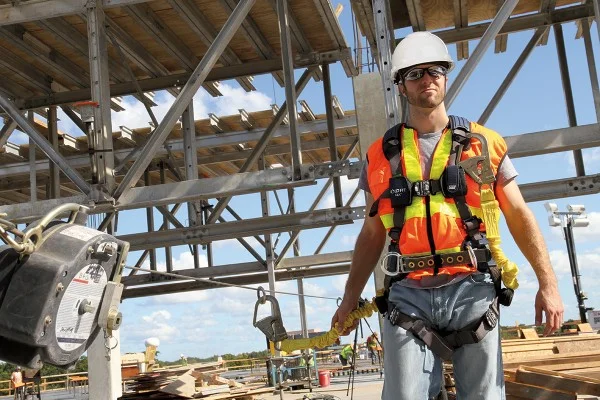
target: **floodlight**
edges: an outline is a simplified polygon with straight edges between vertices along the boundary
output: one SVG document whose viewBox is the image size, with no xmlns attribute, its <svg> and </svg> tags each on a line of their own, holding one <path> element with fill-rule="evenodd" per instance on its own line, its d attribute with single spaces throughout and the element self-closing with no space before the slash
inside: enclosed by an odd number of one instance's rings
<svg viewBox="0 0 600 400">
<path fill-rule="evenodd" d="M 544 206 L 548 212 L 553 213 L 557 211 L 558 211 L 558 207 L 556 203 L 546 202 L 544 205 Z"/>
<path fill-rule="evenodd" d="M 552 213 L 548 215 L 548 221 L 550 226 L 552 227 L 561 226 L 561 219 L 556 215 Z"/>
<path fill-rule="evenodd" d="M 589 226 L 589 222 L 590 222 L 586 215 L 584 214 L 585 215 L 578 216 L 572 219 L 572 226 L 575 227 L 585 227 Z"/>
<path fill-rule="evenodd" d="M 583 205 L 567 205 L 568 212 L 581 213 L 585 212 L 585 206 Z"/>
</svg>

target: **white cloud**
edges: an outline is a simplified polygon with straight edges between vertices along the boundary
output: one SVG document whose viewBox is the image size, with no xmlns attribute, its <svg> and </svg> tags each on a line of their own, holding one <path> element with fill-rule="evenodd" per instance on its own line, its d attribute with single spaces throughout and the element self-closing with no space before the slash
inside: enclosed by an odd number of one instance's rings
<svg viewBox="0 0 600 400">
<path fill-rule="evenodd" d="M 348 201 L 350 197 L 357 187 L 358 183 L 358 179 L 350 179 L 346 176 L 342 176 L 340 179 L 340 183 L 342 190 L 342 197 L 344 204 Z M 328 193 L 324 199 L 320 202 L 319 208 L 325 208 L 323 209 L 331 208 L 335 208 L 335 199 L 332 185 L 330 188 Z M 356 197 L 352 205 L 353 206 L 360 206 L 365 204 L 364 199 L 364 195 L 360 192 Z"/>
</svg>

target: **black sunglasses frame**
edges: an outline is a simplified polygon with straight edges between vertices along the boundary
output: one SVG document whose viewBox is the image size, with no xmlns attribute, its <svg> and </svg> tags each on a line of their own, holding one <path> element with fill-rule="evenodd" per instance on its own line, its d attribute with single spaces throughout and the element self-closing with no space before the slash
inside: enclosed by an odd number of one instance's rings
<svg viewBox="0 0 600 400">
<path fill-rule="evenodd" d="M 445 67 L 440 65 L 436 65 L 424 68 L 414 68 L 405 73 L 402 77 L 402 81 L 415 81 L 421 79 L 424 75 L 426 71 L 431 77 L 436 79 L 442 76 L 446 76 L 449 70 Z M 409 79 L 406 78 L 413 72 L 420 71 L 419 75 L 413 78 Z"/>
</svg>

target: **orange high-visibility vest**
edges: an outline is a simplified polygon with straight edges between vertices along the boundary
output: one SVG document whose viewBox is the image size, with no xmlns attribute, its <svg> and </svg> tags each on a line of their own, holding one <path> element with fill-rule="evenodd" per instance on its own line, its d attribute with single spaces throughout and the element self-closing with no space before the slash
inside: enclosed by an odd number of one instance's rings
<svg viewBox="0 0 600 400">
<path fill-rule="evenodd" d="M 413 196 L 412 204 L 406 207 L 405 220 L 398 243 L 401 254 L 407 256 L 418 256 L 459 252 L 463 250 L 461 246 L 467 235 L 457 208 L 454 199 L 444 197 L 441 192 L 427 197 Z M 394 211 L 389 198 L 380 196 L 389 189 L 389 181 L 394 172 L 383 151 L 383 137 L 373 143 L 368 150 L 368 162 L 367 177 L 370 191 L 374 199 L 379 199 L 378 213 L 387 231 L 394 227 L 393 219 Z M 417 131 L 402 125 L 400 131 L 402 174 L 412 182 L 423 180 Z M 507 150 L 505 141 L 499 134 L 471 121 L 470 132 L 482 134 L 487 139 L 489 158 L 495 176 L 499 165 Z M 446 127 L 433 153 L 429 179 L 439 179 L 448 163 L 452 144 L 452 131 Z M 472 214 L 481 218 L 479 186 L 468 174 L 466 178 L 468 191 L 465 200 Z M 469 148 L 462 151 L 461 160 L 480 155 L 482 151 L 480 140 L 472 136 Z M 452 274 L 475 271 L 477 266 L 464 265 L 439 268 L 439 274 Z M 424 276 L 434 275 L 433 268 L 409 273 L 408 278 L 419 279 Z M 480 231 L 485 232 L 485 226 L 481 224 Z M 427 228 L 431 228 L 431 239 Z"/>
</svg>

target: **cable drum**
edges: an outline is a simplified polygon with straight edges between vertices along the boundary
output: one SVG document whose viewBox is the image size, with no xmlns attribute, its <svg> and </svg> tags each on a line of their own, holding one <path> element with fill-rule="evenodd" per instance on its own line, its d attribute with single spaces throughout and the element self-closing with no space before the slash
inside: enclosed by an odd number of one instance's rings
<svg viewBox="0 0 600 400">
<path fill-rule="evenodd" d="M 39 368 L 45 363 L 65 367 L 73 365 L 85 351 L 101 330 L 100 320 L 107 321 L 107 314 L 119 316 L 108 322 L 116 330 L 120 321 L 120 314 L 113 309 L 118 306 L 121 292 L 113 290 L 119 284 L 123 263 L 130 245 L 111 235 L 70 222 L 54 221 L 44 231 L 32 254 L 28 255 L 19 254 L 12 246 L 0 246 L 0 359 L 29 368 Z M 107 305 L 112 307 L 109 311 Z"/>
</svg>

